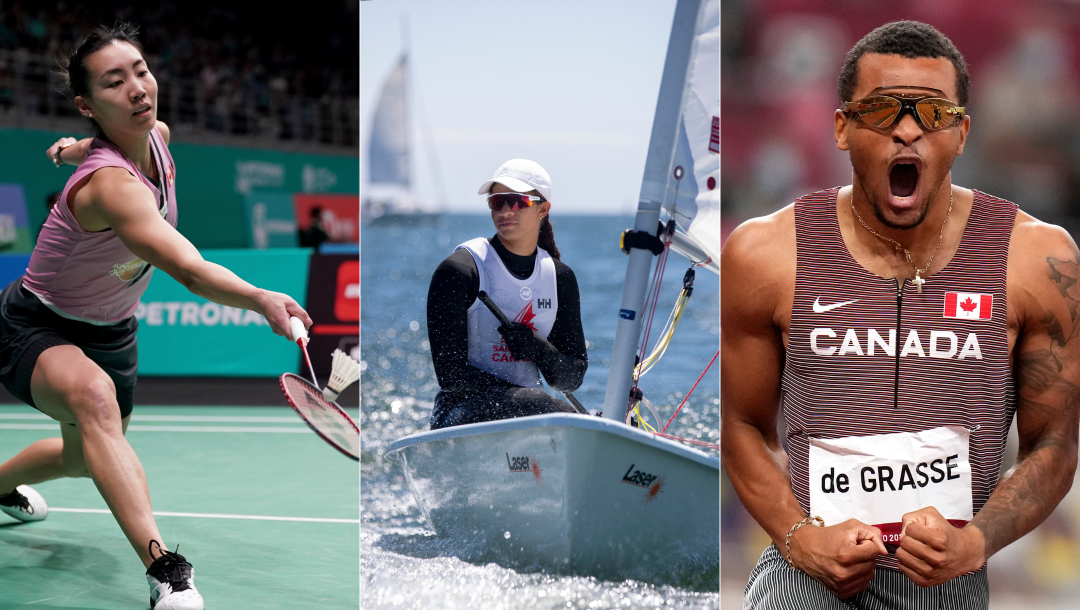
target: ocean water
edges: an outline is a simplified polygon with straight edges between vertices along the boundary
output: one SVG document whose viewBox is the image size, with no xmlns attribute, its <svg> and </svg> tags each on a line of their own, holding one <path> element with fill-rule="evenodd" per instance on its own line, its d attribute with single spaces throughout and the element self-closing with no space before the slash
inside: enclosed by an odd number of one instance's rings
<svg viewBox="0 0 1080 610">
<path fill-rule="evenodd" d="M 364 227 L 361 239 L 361 431 L 363 447 L 361 474 L 361 596 L 363 608 L 481 608 L 488 610 L 579 608 L 718 608 L 719 577 L 706 574 L 687 587 L 630 580 L 615 583 L 590 577 L 521 572 L 485 561 L 459 543 L 438 537 L 424 521 L 397 464 L 383 457 L 386 446 L 398 438 L 427 430 L 433 398 L 438 389 L 430 357 L 426 331 L 426 296 L 431 273 L 456 245 L 474 237 L 495 234 L 488 215 L 447 215 L 429 224 Z M 584 384 L 574 393 L 588 409 L 601 408 L 627 258 L 618 248 L 620 232 L 632 225 L 632 217 L 553 216 L 556 242 L 564 260 L 575 272 L 582 296 L 582 319 L 590 361 Z M 639 385 L 666 422 L 716 353 L 719 341 L 719 284 L 717 275 L 699 268 L 687 310 L 665 356 Z M 719 443 L 719 367 L 714 362 L 667 432 L 713 443 Z M 688 262 L 672 252 L 666 268 L 652 338 L 658 334 L 676 300 Z"/>
</svg>

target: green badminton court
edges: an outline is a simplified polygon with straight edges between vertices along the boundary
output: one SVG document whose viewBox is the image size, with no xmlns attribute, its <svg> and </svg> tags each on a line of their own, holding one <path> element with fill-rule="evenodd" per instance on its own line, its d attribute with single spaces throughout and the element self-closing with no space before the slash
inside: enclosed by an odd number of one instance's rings
<svg viewBox="0 0 1080 610">
<path fill-rule="evenodd" d="M 195 582 L 209 610 L 238 608 L 279 609 L 356 609 L 359 605 L 359 465 L 320 440 L 288 407 L 137 407 L 126 435 L 145 467 L 158 526 L 170 549 L 178 548 L 195 567 Z M 0 609 L 115 610 L 148 608 L 149 592 L 143 568 L 90 479 L 63 479 L 34 486 L 49 503 L 50 515 L 42 522 L 20 523 L 0 512 Z M 28 406 L 0 406 L 0 461 L 6 460 L 37 439 L 60 435 L 58 425 Z"/>
</svg>

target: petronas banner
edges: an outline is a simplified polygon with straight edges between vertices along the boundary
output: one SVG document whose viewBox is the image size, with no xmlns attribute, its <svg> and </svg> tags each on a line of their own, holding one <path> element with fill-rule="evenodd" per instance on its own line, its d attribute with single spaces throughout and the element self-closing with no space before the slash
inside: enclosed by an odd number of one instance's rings
<svg viewBox="0 0 1080 610">
<path fill-rule="evenodd" d="M 139 375 L 144 376 L 276 377 L 285 372 L 295 372 L 299 361 L 298 348 L 283 337 L 273 334 L 266 320 L 258 313 L 220 305 L 194 295 L 166 274 L 157 270 L 135 313 L 138 322 Z M 310 249 L 290 248 L 275 248 L 267 250 L 203 250 L 204 258 L 229 269 L 245 280 L 261 288 L 288 294 L 302 305 L 306 303 Z"/>
</svg>

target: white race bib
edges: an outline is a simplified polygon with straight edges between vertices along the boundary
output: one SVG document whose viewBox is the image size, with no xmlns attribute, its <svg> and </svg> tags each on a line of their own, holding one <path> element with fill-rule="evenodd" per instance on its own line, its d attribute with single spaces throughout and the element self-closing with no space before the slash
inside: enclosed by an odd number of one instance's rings
<svg viewBox="0 0 1080 610">
<path fill-rule="evenodd" d="M 971 470 L 969 459 L 969 431 L 963 427 L 949 426 L 912 433 L 901 433 L 830 439 L 810 439 L 809 470 L 810 514 L 821 517 L 827 525 L 835 525 L 852 518 L 881 529 L 885 543 L 898 544 L 901 530 L 901 517 L 906 513 L 932 506 L 956 527 L 963 527 L 973 517 Z"/>
</svg>

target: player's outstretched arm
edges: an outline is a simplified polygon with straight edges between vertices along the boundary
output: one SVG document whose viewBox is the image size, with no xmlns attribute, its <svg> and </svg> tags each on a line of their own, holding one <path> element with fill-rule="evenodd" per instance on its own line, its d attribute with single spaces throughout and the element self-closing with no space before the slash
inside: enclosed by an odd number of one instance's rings
<svg viewBox="0 0 1080 610">
<path fill-rule="evenodd" d="M 1060 228 L 1039 222 L 1020 213 L 1010 246 L 1008 280 L 1008 305 L 1010 318 L 1015 314 L 1020 331 L 1014 351 L 1014 375 L 1017 381 L 1018 403 L 1016 421 L 1019 437 L 1019 448 L 1016 465 L 1006 474 L 968 529 L 977 528 L 984 538 L 984 560 L 1033 529 L 1046 519 L 1070 489 L 1077 465 L 1078 434 L 1080 430 L 1080 253 L 1069 234 Z"/>
<path fill-rule="evenodd" d="M 88 230 L 113 229 L 124 244 L 137 256 L 166 272 L 193 293 L 220 304 L 259 312 L 266 318 L 275 334 L 289 337 L 289 316 L 297 316 L 309 327 L 312 322 L 306 311 L 287 295 L 260 289 L 243 280 L 224 267 L 205 260 L 193 245 L 159 215 L 152 193 L 124 169 L 110 167 L 96 171 L 84 188 L 87 192 L 76 195 L 74 212 L 81 226 Z"/>
<path fill-rule="evenodd" d="M 721 255 L 721 390 L 722 404 L 721 447 L 725 470 L 744 506 L 784 553 L 788 530 L 806 516 L 791 489 L 787 458 L 777 433 L 784 346 L 781 328 L 786 328 L 795 286 L 795 239 L 793 210 L 789 207 L 771 216 L 746 223 L 732 232 Z M 842 599 L 864 590 L 872 577 L 877 555 L 886 553 L 879 530 L 852 519 L 842 524 L 829 524 L 824 528 L 804 526 L 791 537 L 792 564 L 818 580 Z"/>
</svg>

